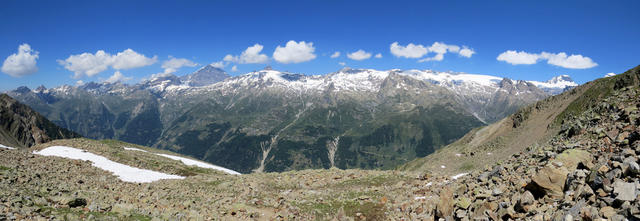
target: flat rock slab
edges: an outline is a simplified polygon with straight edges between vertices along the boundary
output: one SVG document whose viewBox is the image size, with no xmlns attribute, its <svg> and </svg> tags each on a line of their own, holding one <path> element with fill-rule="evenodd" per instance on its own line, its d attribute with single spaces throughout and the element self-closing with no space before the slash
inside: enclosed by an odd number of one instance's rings
<svg viewBox="0 0 640 221">
<path fill-rule="evenodd" d="M 620 180 L 616 180 L 613 185 L 614 193 L 615 195 L 616 193 L 616 200 L 627 201 L 631 201 L 635 200 L 638 194 L 637 190 L 636 189 L 636 183 L 628 183 Z"/>
</svg>

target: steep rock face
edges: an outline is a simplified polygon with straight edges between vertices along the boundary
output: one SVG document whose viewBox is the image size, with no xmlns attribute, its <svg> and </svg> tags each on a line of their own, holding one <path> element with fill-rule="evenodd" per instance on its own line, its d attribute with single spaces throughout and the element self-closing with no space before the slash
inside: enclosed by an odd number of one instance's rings
<svg viewBox="0 0 640 221">
<path fill-rule="evenodd" d="M 345 69 L 325 75 L 302 75 L 267 69 L 230 78 L 218 69 L 209 65 L 187 76 L 163 75 L 132 85 L 117 83 L 90 83 L 77 87 L 65 86 L 49 89 L 42 87 L 32 91 L 24 87 L 13 91 L 10 95 L 30 105 L 57 124 L 74 130 L 85 136 L 97 139 L 115 139 L 172 150 L 243 172 L 255 170 L 276 171 L 309 168 L 392 168 L 401 163 L 430 154 L 441 146 L 448 144 L 475 127 L 500 119 L 524 105 L 546 97 L 546 93 L 530 83 L 491 76 L 426 70 L 399 70 Z"/>
<path fill-rule="evenodd" d="M 79 137 L 79 135 L 66 129 L 57 126 L 27 106 L 22 104 L 5 94 L 0 94 L 0 144 L 15 147 L 29 147 L 38 144 L 47 142 L 56 139 L 61 139 Z"/>
</svg>

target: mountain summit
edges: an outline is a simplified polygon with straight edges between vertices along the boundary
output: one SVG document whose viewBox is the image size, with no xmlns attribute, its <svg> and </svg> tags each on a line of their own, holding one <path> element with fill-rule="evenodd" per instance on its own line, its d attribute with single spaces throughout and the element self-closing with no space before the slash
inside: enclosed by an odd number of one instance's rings
<svg viewBox="0 0 640 221">
<path fill-rule="evenodd" d="M 190 74 L 180 77 L 180 80 L 185 84 L 192 86 L 203 86 L 212 84 L 218 82 L 222 81 L 230 76 L 223 70 L 219 68 L 214 67 L 214 66 L 210 64 L 205 66 Z"/>
</svg>

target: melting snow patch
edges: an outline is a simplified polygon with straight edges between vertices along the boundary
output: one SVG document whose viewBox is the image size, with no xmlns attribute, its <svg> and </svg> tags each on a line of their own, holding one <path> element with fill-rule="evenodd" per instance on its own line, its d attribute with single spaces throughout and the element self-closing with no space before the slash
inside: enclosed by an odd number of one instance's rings
<svg viewBox="0 0 640 221">
<path fill-rule="evenodd" d="M 443 165 L 439 166 L 443 169 L 445 169 L 447 167 Z"/>
<path fill-rule="evenodd" d="M 237 172 L 229 169 L 214 165 L 194 160 L 186 158 L 171 155 L 165 154 L 160 154 L 154 153 L 154 154 L 168 158 L 181 161 L 183 164 L 191 166 L 195 166 L 199 167 L 212 169 L 221 171 L 230 174 L 236 175 L 240 175 L 241 174 Z M 126 150 L 134 151 L 149 152 L 147 151 L 142 149 L 129 147 L 122 147 Z"/>
<path fill-rule="evenodd" d="M 413 199 L 417 200 L 426 199 L 426 196 L 418 196 Z"/>
<path fill-rule="evenodd" d="M 147 151 L 142 149 L 129 147 L 122 147 L 126 150 L 137 151 L 145 152 L 149 152 Z"/>
<path fill-rule="evenodd" d="M 469 173 L 461 173 L 456 175 L 455 175 L 451 177 L 454 181 L 455 180 L 468 174 Z"/>
<path fill-rule="evenodd" d="M 492 155 L 492 153 L 490 152 L 488 152 L 487 155 Z"/>
<path fill-rule="evenodd" d="M 155 154 L 157 155 L 169 158 L 174 160 L 178 160 L 185 164 L 186 165 L 212 169 L 221 171 L 230 174 L 235 175 L 239 175 L 241 174 L 237 172 L 229 169 L 214 165 L 194 160 L 186 158 L 171 155 L 165 154 Z"/>
<path fill-rule="evenodd" d="M 461 157 L 463 155 L 459 153 L 456 153 L 455 156 L 457 157 Z"/>
<path fill-rule="evenodd" d="M 10 150 L 15 149 L 17 148 L 7 146 L 0 144 L 0 148 L 9 149 Z"/>
<path fill-rule="evenodd" d="M 102 156 L 91 153 L 81 149 L 63 146 L 52 146 L 32 153 L 45 156 L 54 156 L 72 159 L 91 161 L 95 167 L 111 172 L 123 181 L 127 182 L 144 183 L 151 182 L 163 179 L 185 179 L 182 176 L 172 175 L 154 171 L 132 167 L 130 166 L 112 161 Z"/>
<path fill-rule="evenodd" d="M 429 182 L 424 186 L 428 187 L 432 185 L 434 183 L 430 182 Z"/>
</svg>

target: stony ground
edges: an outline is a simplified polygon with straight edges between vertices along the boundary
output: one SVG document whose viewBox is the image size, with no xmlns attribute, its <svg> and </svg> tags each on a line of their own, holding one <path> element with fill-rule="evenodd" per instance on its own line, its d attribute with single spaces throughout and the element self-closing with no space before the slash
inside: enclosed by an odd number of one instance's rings
<svg viewBox="0 0 640 221">
<path fill-rule="evenodd" d="M 450 175 L 429 175 L 434 173 L 414 173 L 394 171 L 331 170 L 309 170 L 280 173 L 252 174 L 236 176 L 205 169 L 184 166 L 179 163 L 139 151 L 126 151 L 122 148 L 130 144 L 112 141 L 96 141 L 81 139 L 56 141 L 37 146 L 30 150 L 0 150 L 0 220 L 45 219 L 182 220 L 324 220 L 328 219 L 343 220 L 510 220 L 640 220 L 640 168 L 639 164 L 640 145 L 639 94 L 635 88 L 615 91 L 613 96 L 591 106 L 588 110 L 563 122 L 561 132 L 547 143 L 532 146 L 498 162 L 453 179 Z M 34 155 L 29 152 L 53 145 L 67 145 L 81 148 L 119 162 L 142 168 L 187 176 L 185 180 L 166 180 L 147 184 L 126 183 L 86 162 Z"/>
</svg>

